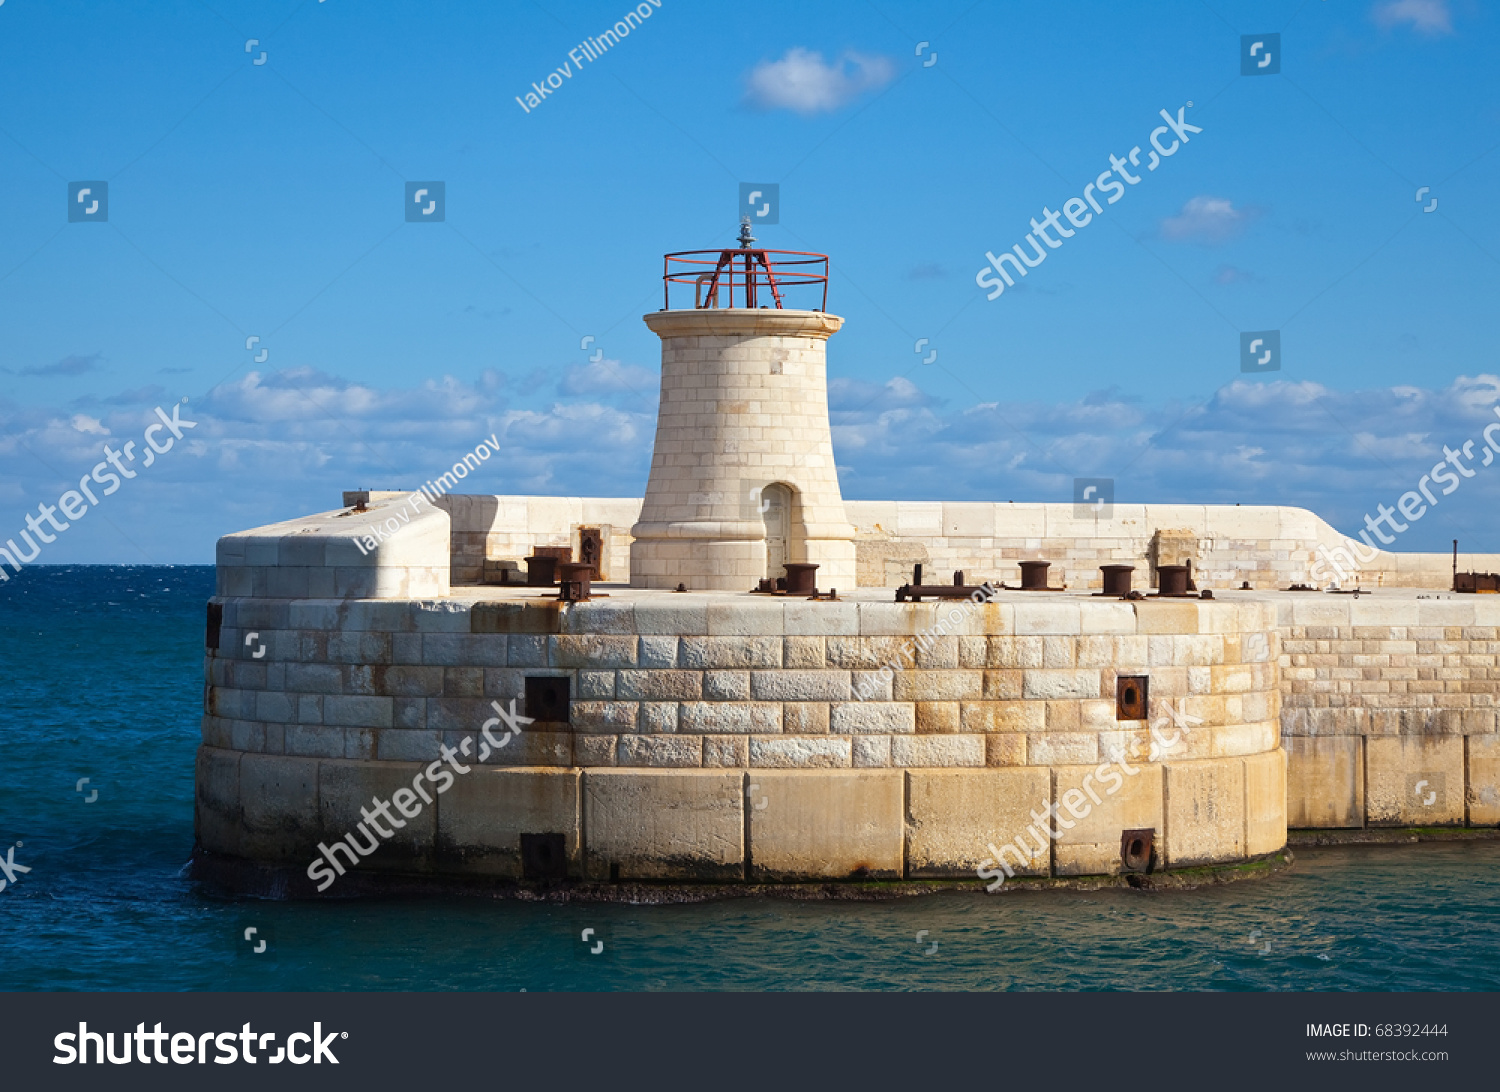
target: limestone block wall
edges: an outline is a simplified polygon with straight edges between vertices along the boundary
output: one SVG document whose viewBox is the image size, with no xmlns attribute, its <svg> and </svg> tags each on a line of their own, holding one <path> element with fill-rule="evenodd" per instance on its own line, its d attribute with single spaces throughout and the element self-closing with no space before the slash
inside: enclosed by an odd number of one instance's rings
<svg viewBox="0 0 1500 1092">
<path fill-rule="evenodd" d="M 221 537 L 216 546 L 217 595 L 286 598 L 328 597 L 373 598 L 446 595 L 449 590 L 450 521 L 447 513 L 431 504 L 422 493 L 372 493 L 366 513 L 344 509 L 307 516 Z"/>
<path fill-rule="evenodd" d="M 915 561 L 940 578 L 959 568 L 979 578 L 1018 583 L 1020 560 L 1050 560 L 1052 583 L 1082 589 L 1101 587 L 1100 564 L 1136 564 L 1135 586 L 1148 588 L 1153 564 L 1153 538 L 1158 531 L 1188 532 L 1198 540 L 1194 573 L 1200 587 L 1237 588 L 1246 580 L 1257 590 L 1301 583 L 1328 584 L 1332 570 L 1325 558 L 1335 557 L 1345 538 L 1320 517 L 1304 509 L 1276 506 L 1114 505 L 1110 518 L 1076 518 L 1072 504 L 846 501 L 846 510 L 856 526 L 859 586 L 897 586 L 908 581 Z M 1441 589 L 1451 587 L 1451 557 L 1445 554 L 1379 552 L 1369 562 L 1351 567 L 1347 588 L 1362 580 L 1366 587 L 1396 586 Z M 1500 555 L 1461 555 L 1461 567 L 1500 572 Z"/>
<path fill-rule="evenodd" d="M 534 765 L 813 768 L 1048 766 L 1115 761 L 1150 748 L 1146 722 L 1115 719 L 1115 679 L 1120 674 L 1147 674 L 1155 717 L 1170 703 L 1205 722 L 1172 755 L 1186 759 L 1253 754 L 1276 748 L 1280 715 L 1272 605 L 1259 602 L 1117 602 L 1014 595 L 950 624 L 956 632 L 916 642 L 915 634 L 944 625 L 945 604 L 655 598 L 656 602 L 378 602 L 226 600 L 218 648 L 208 659 L 207 743 L 326 757 L 407 757 L 476 731 L 494 701 L 523 700 L 527 676 L 562 677 L 571 698 L 571 722 L 534 724 L 496 763 Z M 238 642 L 253 628 L 270 655 L 250 660 Z"/>
<path fill-rule="evenodd" d="M 1347 589 L 1358 586 L 1367 588 L 1398 587 L 1448 591 L 1452 588 L 1453 558 L 1451 553 L 1373 552 L 1361 542 L 1336 534 L 1331 539 L 1322 536 L 1311 571 L 1311 583 L 1322 588 L 1332 581 Z M 1500 572 L 1500 555 L 1461 551 L 1458 558 L 1459 571 Z"/>
<path fill-rule="evenodd" d="M 1289 756 L 1289 822 L 1296 827 L 1491 825 L 1500 824 L 1500 737 L 1497 733 L 1496 696 L 1500 689 L 1500 602 L 1490 596 L 1456 596 L 1442 599 L 1386 598 L 1377 594 L 1360 598 L 1293 594 L 1280 604 L 1283 743 Z"/>
<path fill-rule="evenodd" d="M 453 584 L 478 585 L 486 558 L 521 561 L 538 546 L 570 546 L 578 558 L 580 527 L 594 527 L 602 531 L 604 550 L 603 580 L 629 582 L 631 530 L 639 515 L 641 503 L 638 499 L 455 495 L 442 496 L 437 503 L 452 518 L 451 579 Z"/>
<path fill-rule="evenodd" d="M 1305 581 L 1322 522 L 1299 508 L 1114 504 L 1111 518 L 1076 518 L 1072 504 L 1016 504 L 854 501 L 847 506 L 858 531 L 861 584 L 891 587 L 908 581 L 913 560 L 924 560 L 928 571 L 941 575 L 959 567 L 981 576 L 1014 583 L 1019 581 L 1019 560 L 1051 560 L 1050 582 L 1084 590 L 1101 587 L 1100 565 L 1113 563 L 1136 564 L 1135 586 L 1150 588 L 1153 537 L 1158 530 L 1196 532 L 1199 561 L 1193 566 L 1199 586 L 1238 587 L 1245 579 L 1260 588 Z"/>
<path fill-rule="evenodd" d="M 1237 588 L 1247 579 L 1255 589 L 1284 588 L 1296 583 L 1328 584 L 1334 561 L 1349 568 L 1345 586 L 1447 589 L 1451 584 L 1451 555 L 1436 553 L 1381 553 L 1361 564 L 1335 529 L 1310 511 L 1286 507 L 1254 506 L 1116 505 L 1111 520 L 1075 519 L 1071 504 L 845 501 L 844 508 L 854 526 L 858 586 L 894 587 L 907 582 L 916 561 L 941 580 L 958 568 L 984 579 L 1017 583 L 1020 559 L 1052 560 L 1052 583 L 1097 590 L 1100 564 L 1134 563 L 1136 587 L 1148 587 L 1154 561 L 1153 537 L 1158 530 L 1188 532 L 1197 538 L 1195 573 L 1202 586 Z M 475 582 L 484 557 L 521 558 L 534 546 L 575 544 L 578 525 L 607 525 L 612 529 L 606 543 L 611 580 L 629 581 L 630 528 L 639 518 L 641 502 L 630 499 L 452 496 L 440 501 L 453 517 L 453 582 Z M 1459 564 L 1464 570 L 1500 571 L 1500 556 L 1463 553 Z M 821 586 L 840 586 L 820 573 Z"/>
<path fill-rule="evenodd" d="M 1015 838 L 1052 800 L 1081 800 L 1100 763 L 1124 763 L 1133 771 L 1024 872 L 1088 875 L 1118 870 L 1122 829 L 1155 828 L 1164 866 L 1237 859 L 1274 850 L 1284 842 L 1286 780 L 1278 742 L 1274 607 L 1264 602 L 1121 602 L 1016 594 L 944 624 L 952 604 L 788 601 L 650 593 L 575 605 L 456 598 L 428 602 L 223 599 L 223 623 L 206 661 L 208 687 L 199 778 L 199 837 L 207 850 L 288 860 L 354 827 L 358 804 L 398 787 L 493 716 L 491 701 L 524 703 L 528 676 L 567 680 L 570 720 L 536 723 L 480 764 L 423 821 L 379 853 L 380 866 L 516 874 L 520 832 L 564 832 L 573 869 L 598 878 L 802 879 L 857 876 L 972 876 L 993 843 Z M 1152 754 L 1148 722 L 1116 720 L 1115 679 L 1120 672 L 1148 676 L 1153 718 L 1171 704 L 1198 721 L 1171 749 Z M 253 628 L 268 653 L 257 661 L 242 644 Z"/>
</svg>

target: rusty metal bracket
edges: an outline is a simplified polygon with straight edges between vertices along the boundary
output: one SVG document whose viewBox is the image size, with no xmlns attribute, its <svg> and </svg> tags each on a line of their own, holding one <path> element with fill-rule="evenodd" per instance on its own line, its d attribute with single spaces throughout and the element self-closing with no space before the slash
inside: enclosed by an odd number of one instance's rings
<svg viewBox="0 0 1500 1092">
<path fill-rule="evenodd" d="M 1145 675 L 1118 675 L 1116 682 L 1116 720 L 1148 720 L 1149 700 L 1149 677 Z"/>
<path fill-rule="evenodd" d="M 960 570 L 953 573 L 953 583 L 949 585 L 927 585 L 922 583 L 923 567 L 920 562 L 914 565 L 912 582 L 896 589 L 895 602 L 921 602 L 923 597 L 946 599 L 968 598 L 981 591 L 985 592 L 987 598 L 992 598 L 998 591 L 989 581 L 981 585 L 967 585 L 964 581 L 964 572 Z"/>
<path fill-rule="evenodd" d="M 1148 873 L 1154 870 L 1155 864 L 1154 842 L 1155 834 L 1154 828 L 1123 829 L 1121 836 L 1121 871 L 1128 873 Z"/>
</svg>

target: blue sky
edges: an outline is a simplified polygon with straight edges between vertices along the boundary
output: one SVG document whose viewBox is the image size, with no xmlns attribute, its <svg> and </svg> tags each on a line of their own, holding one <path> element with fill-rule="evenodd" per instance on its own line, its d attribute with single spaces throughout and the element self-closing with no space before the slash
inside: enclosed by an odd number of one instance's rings
<svg viewBox="0 0 1500 1092">
<path fill-rule="evenodd" d="M 1491 422 L 1500 392 L 1490 305 L 1500 279 L 1498 14 L 1475 0 L 1307 0 L 1130 5 L 969 2 L 714 5 L 665 0 L 618 46 L 579 67 L 567 53 L 633 10 L 627 2 L 422 4 L 360 0 L 194 0 L 137 5 L 3 0 L 0 4 L 0 457 L 0 540 L 176 402 L 195 430 L 46 547 L 41 562 L 207 562 L 219 534 L 338 505 L 342 489 L 411 486 L 440 472 L 492 432 L 503 442 L 475 492 L 640 496 L 654 428 L 659 347 L 639 316 L 660 306 L 661 254 L 731 243 L 742 180 L 780 185 L 779 223 L 755 229 L 763 245 L 832 255 L 829 308 L 847 321 L 828 349 L 835 445 L 845 496 L 858 499 L 1071 500 L 1073 477 L 1114 477 L 1117 501 L 1301 504 L 1350 532 Z M 1020 243 L 1044 208 L 1058 209 L 1187 102 L 1192 139 L 996 300 L 974 283 L 986 255 Z M 1497 550 L 1500 467 L 1481 470 L 1404 534 L 1399 548 Z M 1240 332 L 1280 330 L 1282 370 L 1241 374 Z M 108 180 L 108 223 L 68 222 L 69 182 Z M 1240 76 L 1241 35 L 1280 34 L 1280 74 Z M 406 182 L 444 182 L 443 223 L 404 222 Z M 528 114 L 515 100 L 565 65 L 572 73 Z"/>
</svg>

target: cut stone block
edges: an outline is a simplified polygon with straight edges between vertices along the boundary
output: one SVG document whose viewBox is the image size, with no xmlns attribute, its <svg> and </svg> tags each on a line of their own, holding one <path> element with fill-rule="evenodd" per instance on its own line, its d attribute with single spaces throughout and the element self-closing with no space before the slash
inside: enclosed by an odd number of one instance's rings
<svg viewBox="0 0 1500 1092">
<path fill-rule="evenodd" d="M 1173 869 L 1245 857 L 1245 776 L 1243 759 L 1212 759 L 1207 761 L 1165 764 L 1165 845 L 1161 860 L 1164 867 Z"/>
<path fill-rule="evenodd" d="M 939 736 L 898 736 L 892 738 L 892 761 L 894 765 L 912 767 L 984 767 L 986 754 L 985 737 L 981 735 L 943 735 Z"/>
<path fill-rule="evenodd" d="M 1500 823 L 1500 735 L 1477 735 L 1468 737 L 1467 780 L 1468 823 L 1472 826 L 1493 826 Z"/>
<path fill-rule="evenodd" d="M 243 825 L 242 852 L 254 857 L 283 860 L 303 856 L 316 849 L 320 825 L 318 803 L 318 759 L 246 753 L 241 759 L 239 769 L 239 790 Z"/>
<path fill-rule="evenodd" d="M 1392 738 L 1371 738 L 1366 741 L 1366 818 L 1369 826 L 1430 826 L 1463 825 L 1465 815 L 1464 742 L 1461 736 L 1405 736 Z"/>
<path fill-rule="evenodd" d="M 622 767 L 696 767 L 703 765 L 703 736 L 667 734 L 663 735 L 619 735 L 616 764 Z"/>
<path fill-rule="evenodd" d="M 350 833 L 361 846 L 368 846 L 372 837 L 377 843 L 375 850 L 361 860 L 360 867 L 383 869 L 409 867 L 432 856 L 436 808 L 417 799 L 409 807 L 422 806 L 413 819 L 398 814 L 393 806 L 396 790 L 412 791 L 412 781 L 423 768 L 417 764 L 324 759 L 319 762 L 318 795 L 323 840 L 330 842 L 343 839 Z M 360 811 L 364 808 L 374 812 L 376 801 L 386 801 L 403 826 L 398 827 L 376 814 L 375 821 L 393 836 L 384 839 Z M 437 800 L 436 786 L 424 778 L 422 787 Z M 469 764 L 470 774 L 459 774 L 444 766 L 456 778 L 473 775 L 479 767 Z M 368 833 L 357 831 L 361 823 Z"/>
<path fill-rule="evenodd" d="M 915 728 L 915 717 L 914 706 L 910 703 L 878 702 L 833 704 L 829 729 L 836 734 L 911 734 Z"/>
<path fill-rule="evenodd" d="M 580 771 L 539 768 L 482 768 L 457 778 L 449 790 L 438 797 L 437 848 L 458 870 L 512 878 L 522 878 L 521 834 L 563 834 L 568 877 L 581 876 L 579 833 L 579 797 Z"/>
<path fill-rule="evenodd" d="M 847 737 L 822 737 L 784 738 L 751 736 L 749 747 L 750 766 L 789 769 L 833 768 L 850 766 L 852 753 L 851 740 Z"/>
<path fill-rule="evenodd" d="M 584 875 L 591 880 L 667 879 L 672 880 L 729 881 L 743 879 L 745 865 L 742 772 L 715 770 L 593 769 L 583 772 L 584 847 Z"/>
<path fill-rule="evenodd" d="M 195 816 L 195 834 L 199 844 L 210 852 L 228 855 L 239 855 L 242 851 L 242 825 L 239 796 L 239 765 L 243 756 L 237 752 L 203 744 L 198 750 L 196 761 Z"/>
<path fill-rule="evenodd" d="M 752 775 L 768 805 L 749 812 L 750 876 L 753 881 L 805 881 L 839 879 L 894 879 L 902 877 L 904 853 L 903 774 L 895 770 L 803 771 L 756 770 Z"/>
<path fill-rule="evenodd" d="M 1054 847 L 1054 874 L 1059 876 L 1082 875 L 1116 875 L 1121 869 L 1121 832 L 1128 829 L 1155 829 L 1158 857 L 1162 852 L 1164 830 L 1162 769 L 1158 766 L 1129 765 L 1133 773 L 1126 774 L 1120 763 L 1098 766 L 1061 766 L 1053 768 L 1053 796 L 1058 808 L 1057 827 L 1060 835 Z"/>
<path fill-rule="evenodd" d="M 1044 811 L 1050 799 L 1050 771 L 1038 768 L 968 770 L 912 770 L 907 772 L 907 874 L 909 878 L 972 878 L 987 859 L 996 868 L 995 851 L 1001 852 L 1005 863 L 1018 875 L 1046 875 L 1050 870 L 1050 850 L 1028 856 L 1013 848 L 1008 854 L 1002 847 L 1021 838 L 1021 845 L 1036 846 L 1036 839 L 1021 834 L 1032 823 L 1031 810 Z"/>
<path fill-rule="evenodd" d="M 1357 828 L 1365 824 L 1363 739 L 1350 736 L 1327 737 L 1283 736 L 1287 759 L 1287 826 L 1292 829 Z"/>
<path fill-rule="evenodd" d="M 1285 846 L 1287 841 L 1287 797 L 1288 787 L 1286 753 L 1278 747 L 1275 751 L 1244 757 L 1245 785 L 1246 855 L 1254 856 L 1275 852 Z"/>
</svg>

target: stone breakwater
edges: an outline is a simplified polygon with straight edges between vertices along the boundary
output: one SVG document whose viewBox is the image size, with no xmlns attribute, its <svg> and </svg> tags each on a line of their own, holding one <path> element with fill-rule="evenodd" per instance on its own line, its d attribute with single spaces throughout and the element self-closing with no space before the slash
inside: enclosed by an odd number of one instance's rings
<svg viewBox="0 0 1500 1092">
<path fill-rule="evenodd" d="M 1103 875 L 1120 871 L 1122 830 L 1153 828 L 1160 868 L 1239 861 L 1285 845 L 1286 786 L 1277 662 L 1246 659 L 1251 636 L 1277 650 L 1276 605 L 1262 600 L 1134 603 L 1007 592 L 915 650 L 913 667 L 886 678 L 879 670 L 952 604 L 757 599 L 742 595 L 689 595 L 611 588 L 611 598 L 571 606 L 523 594 L 402 600 L 215 598 L 222 617 L 207 654 L 208 693 L 198 774 L 198 840 L 208 854 L 303 867 L 323 843 L 357 827 L 371 798 L 388 799 L 492 716 L 491 702 L 513 700 L 534 723 L 412 818 L 358 868 L 525 879 L 530 870 L 522 835 L 556 839 L 561 874 L 579 879 L 749 882 L 972 877 L 992 841 L 1026 825 L 1029 807 L 1063 798 L 1100 764 L 1150 749 L 1148 721 L 1120 718 L 1118 679 L 1148 676 L 1152 701 L 1169 700 L 1203 722 L 1179 750 L 1142 764 L 1140 775 L 1067 831 L 1025 875 Z M 253 660 L 242 640 L 253 629 L 268 654 Z"/>
</svg>

